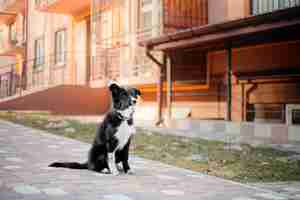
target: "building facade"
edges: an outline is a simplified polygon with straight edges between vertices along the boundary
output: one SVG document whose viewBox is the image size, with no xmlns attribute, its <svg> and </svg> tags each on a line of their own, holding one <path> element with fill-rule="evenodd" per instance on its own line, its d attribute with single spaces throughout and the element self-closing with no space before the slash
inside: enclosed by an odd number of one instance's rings
<svg viewBox="0 0 300 200">
<path fill-rule="evenodd" d="M 105 88 L 107 80 L 114 80 L 126 85 L 139 87 L 143 94 L 143 102 L 138 109 L 138 119 L 153 121 L 169 121 L 171 125 L 173 120 L 184 121 L 183 126 L 188 127 L 185 121 L 208 120 L 243 122 L 282 125 L 299 123 L 299 62 L 298 56 L 300 39 L 296 33 L 299 27 L 298 23 L 300 0 L 191 0 L 187 1 L 177 0 L 92 0 L 72 2 L 72 7 L 69 0 L 39 1 L 30 0 L 26 1 L 2 0 L 6 2 L 22 2 L 13 10 L 9 7 L 2 8 L 0 16 L 2 45 L 0 56 L 9 56 L 15 59 L 13 74 L 18 74 L 20 77 L 3 72 L 1 88 L 4 92 L 4 97 L 20 90 L 34 95 L 32 88 L 50 88 L 54 86 L 85 86 L 85 89 Z M 15 109 L 13 101 L 1 107 L 10 106 Z M 20 84 L 9 84 L 15 80 L 21 79 Z M 89 99 L 90 105 L 98 101 Z M 109 100 L 107 97 L 104 105 L 108 105 Z M 0 69 L 11 71 L 11 67 Z M 18 108 L 23 108 L 20 103 Z M 8 43 L 8 37 L 12 42 Z"/>
</svg>

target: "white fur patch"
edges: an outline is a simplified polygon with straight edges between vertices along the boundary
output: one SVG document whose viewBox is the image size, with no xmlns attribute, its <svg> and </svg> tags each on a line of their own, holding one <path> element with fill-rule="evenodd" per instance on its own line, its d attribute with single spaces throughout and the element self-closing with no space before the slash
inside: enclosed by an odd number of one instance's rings
<svg viewBox="0 0 300 200">
<path fill-rule="evenodd" d="M 119 113 L 123 116 L 123 117 L 128 118 L 128 119 L 132 117 L 133 114 L 135 109 L 134 110 L 134 106 L 131 106 L 126 109 L 121 111 L 120 109 L 118 112 Z"/>
<path fill-rule="evenodd" d="M 116 132 L 115 136 L 118 140 L 118 143 L 117 150 L 120 150 L 124 148 L 124 147 L 127 143 L 129 139 L 133 133 L 133 131 L 132 127 L 129 126 L 127 121 L 125 121 L 127 120 L 123 121 L 119 127 L 117 132 Z"/>
<path fill-rule="evenodd" d="M 117 169 L 115 161 L 115 152 L 111 153 L 109 153 L 108 156 L 108 161 L 109 167 L 111 174 L 116 175 L 120 174 L 119 173 L 119 171 Z"/>
</svg>

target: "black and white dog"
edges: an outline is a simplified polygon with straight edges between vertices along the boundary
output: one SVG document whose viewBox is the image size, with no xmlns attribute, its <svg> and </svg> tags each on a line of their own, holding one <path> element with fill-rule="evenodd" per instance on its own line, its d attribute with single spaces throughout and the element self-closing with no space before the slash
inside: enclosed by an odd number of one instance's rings
<svg viewBox="0 0 300 200">
<path fill-rule="evenodd" d="M 56 162 L 48 166 L 53 167 L 58 167 L 76 169 L 89 169 L 97 172 L 101 172 L 106 169 L 112 174 L 118 175 L 122 168 L 119 164 L 123 164 L 123 170 L 126 174 L 132 172 L 128 163 L 129 149 L 131 138 L 135 131 L 133 124 L 133 116 L 137 100 L 141 93 L 137 88 L 123 88 L 114 83 L 108 85 L 112 95 L 112 108 L 106 115 L 103 121 L 99 126 L 93 143 L 88 155 L 88 160 L 86 163 L 66 162 L 62 163 Z"/>
</svg>

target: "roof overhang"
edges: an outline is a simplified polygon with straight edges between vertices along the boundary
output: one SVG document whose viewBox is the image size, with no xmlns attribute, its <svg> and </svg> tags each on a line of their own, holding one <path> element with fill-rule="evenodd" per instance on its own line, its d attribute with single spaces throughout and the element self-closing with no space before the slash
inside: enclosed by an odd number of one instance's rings
<svg viewBox="0 0 300 200">
<path fill-rule="evenodd" d="M 217 49 L 223 49 L 227 46 L 238 47 L 249 44 L 287 40 L 287 39 L 300 38 L 300 7 L 296 7 L 256 16 L 251 16 L 246 18 L 215 24 L 206 25 L 167 35 L 143 41 L 138 44 L 146 47 L 150 50 L 165 51 L 170 51 L 183 49 L 200 48 L 204 50 Z"/>
<path fill-rule="evenodd" d="M 5 24 L 7 24 L 13 20 L 17 15 L 17 13 L 11 12 L 0 11 L 0 25 Z"/>
<path fill-rule="evenodd" d="M 75 16 L 80 15 L 87 10 L 89 11 L 90 5 L 91 5 L 91 1 L 89 0 L 80 0 L 76 1 L 62 0 L 55 0 L 50 2 L 45 0 L 35 7 L 40 11 L 43 12 L 55 13 L 60 14 L 69 14 Z"/>
</svg>

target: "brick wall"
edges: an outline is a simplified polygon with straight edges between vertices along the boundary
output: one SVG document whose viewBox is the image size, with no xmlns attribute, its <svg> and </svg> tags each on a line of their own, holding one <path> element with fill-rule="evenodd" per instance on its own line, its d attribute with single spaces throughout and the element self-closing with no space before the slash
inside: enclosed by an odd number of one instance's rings
<svg viewBox="0 0 300 200">
<path fill-rule="evenodd" d="M 52 88 L 39 92 L 34 93 L 15 99 L 0 103 L 0 110 L 30 110 L 49 111 L 56 114 L 79 115 L 92 115 L 96 114 L 99 115 L 105 113 L 109 109 L 110 105 L 110 100 L 109 93 L 106 89 L 100 88 L 92 88 L 81 86 L 57 86 L 59 87 Z"/>
</svg>

